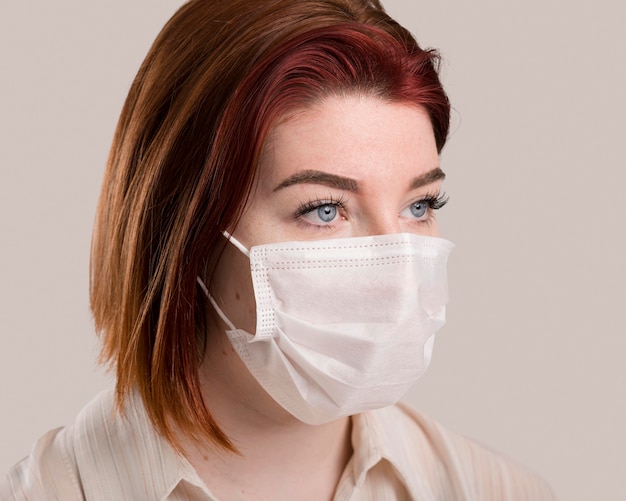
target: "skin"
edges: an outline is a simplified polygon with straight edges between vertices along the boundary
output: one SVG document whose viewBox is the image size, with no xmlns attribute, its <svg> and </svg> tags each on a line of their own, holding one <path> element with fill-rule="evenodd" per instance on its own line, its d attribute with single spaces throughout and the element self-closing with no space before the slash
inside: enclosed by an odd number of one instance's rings
<svg viewBox="0 0 626 501">
<path fill-rule="evenodd" d="M 247 247 L 272 242 L 337 238 L 404 232 L 439 236 L 433 210 L 411 210 L 412 204 L 439 193 L 443 176 L 431 124 L 425 111 L 411 104 L 386 102 L 371 96 L 330 96 L 308 108 L 286 116 L 276 125 L 266 143 L 259 167 L 258 181 L 233 235 Z M 232 348 L 224 333 L 227 328 L 215 314 L 201 371 L 203 389 L 209 408 L 242 455 L 235 455 L 216 450 L 198 450 L 190 446 L 188 458 L 215 495 L 222 499 L 330 500 L 351 453 L 349 417 L 323 425 L 313 426 L 302 423 L 281 408 L 255 381 Z M 255 333 L 255 304 L 248 259 L 232 245 L 227 245 L 211 282 L 211 293 L 230 320 L 239 328 Z M 305 212 L 301 205 L 323 205 Z"/>
</svg>

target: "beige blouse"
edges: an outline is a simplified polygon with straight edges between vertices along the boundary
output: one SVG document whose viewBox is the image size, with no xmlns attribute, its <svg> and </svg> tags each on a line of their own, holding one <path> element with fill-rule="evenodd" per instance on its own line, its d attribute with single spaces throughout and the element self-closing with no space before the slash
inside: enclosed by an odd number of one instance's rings
<svg viewBox="0 0 626 501">
<path fill-rule="evenodd" d="M 35 443 L 30 455 L 14 466 L 0 483 L 0 500 L 61 500 L 128 501 L 161 500 L 217 500 L 186 459 L 178 455 L 152 428 L 140 398 L 135 395 L 128 400 L 125 417 L 114 413 L 113 391 L 108 391 L 99 395 L 81 412 L 72 426 L 50 431 Z M 405 405 L 398 405 L 357 415 L 352 418 L 352 443 L 354 452 L 340 480 L 334 500 L 370 501 L 401 500 L 438 501 L 464 501 L 555 500 L 553 494 L 544 481 L 519 465 L 443 428 L 437 423 Z"/>
</svg>

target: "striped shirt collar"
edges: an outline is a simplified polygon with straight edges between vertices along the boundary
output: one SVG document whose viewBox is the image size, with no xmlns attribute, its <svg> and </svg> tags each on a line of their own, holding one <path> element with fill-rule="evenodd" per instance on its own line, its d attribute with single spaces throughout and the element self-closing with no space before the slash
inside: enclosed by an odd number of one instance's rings
<svg viewBox="0 0 626 501">
<path fill-rule="evenodd" d="M 200 490 L 206 495 L 206 499 L 215 499 L 189 462 L 177 453 L 153 428 L 141 398 L 136 392 L 130 395 L 122 415 L 114 411 L 113 392 L 109 391 L 97 398 L 81 412 L 74 426 L 76 462 L 80 467 L 80 476 L 85 494 L 98 493 L 97 499 L 139 499 L 149 493 L 150 499 L 179 499 L 180 491 L 191 488 Z M 410 463 L 402 447 L 395 447 L 394 434 L 385 423 L 385 409 L 377 411 L 368 412 L 352 417 L 352 437 L 353 455 L 347 466 L 338 489 L 345 491 L 361 487 L 365 481 L 369 471 L 381 461 L 386 459 L 393 465 L 400 482 L 406 485 L 406 480 L 411 478 Z M 117 482 L 108 475 L 104 479 L 99 471 L 116 471 Z"/>
</svg>

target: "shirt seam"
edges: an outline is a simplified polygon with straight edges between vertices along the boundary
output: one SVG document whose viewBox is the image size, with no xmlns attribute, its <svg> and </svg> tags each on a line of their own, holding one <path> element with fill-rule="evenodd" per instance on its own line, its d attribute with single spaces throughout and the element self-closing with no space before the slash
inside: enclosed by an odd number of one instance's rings
<svg viewBox="0 0 626 501">
<path fill-rule="evenodd" d="M 84 499 L 84 490 L 82 484 L 79 477 L 76 473 L 74 469 L 71 464 L 68 453 L 63 443 L 60 448 L 60 454 L 71 484 L 75 491 L 79 499 Z M 67 433 L 69 429 L 65 429 L 60 433 Z"/>
</svg>

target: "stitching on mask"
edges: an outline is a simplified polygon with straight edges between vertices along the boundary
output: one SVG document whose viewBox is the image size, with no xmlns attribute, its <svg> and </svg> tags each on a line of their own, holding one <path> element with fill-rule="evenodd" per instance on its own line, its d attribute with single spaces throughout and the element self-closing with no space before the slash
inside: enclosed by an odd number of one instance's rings
<svg viewBox="0 0 626 501">
<path fill-rule="evenodd" d="M 264 267 L 268 269 L 284 269 L 290 267 L 303 267 L 307 268 L 314 267 L 320 267 L 337 266 L 348 267 L 352 266 L 356 267 L 379 266 L 398 264 L 407 264 L 419 262 L 430 265 L 440 263 L 445 263 L 445 258 L 441 256 L 408 256 L 404 257 L 390 256 L 388 257 L 353 259 L 316 259 L 292 261 L 280 261 L 269 263 L 254 263 L 255 266 Z"/>
<path fill-rule="evenodd" d="M 254 252 L 266 254 L 285 251 L 305 251 L 342 250 L 366 249 L 388 247 L 402 247 L 413 246 L 420 249 L 439 249 L 441 244 L 423 242 L 416 244 L 407 241 L 399 242 L 379 243 L 373 244 L 325 246 L 319 247 L 309 244 L 314 244 L 315 240 L 307 242 L 310 246 L 293 247 L 289 246 L 266 248 L 268 247 L 256 248 L 253 247 Z"/>
<path fill-rule="evenodd" d="M 285 270 L 308 269 L 317 269 L 338 267 L 345 268 L 363 268 L 377 266 L 384 266 L 394 264 L 404 264 L 406 263 L 398 261 L 400 262 L 374 263 L 324 263 L 301 263 L 298 265 L 290 264 L 286 264 L 282 266 L 267 266 L 266 269 L 277 270 Z M 424 263 L 428 265 L 435 263 Z"/>
</svg>

